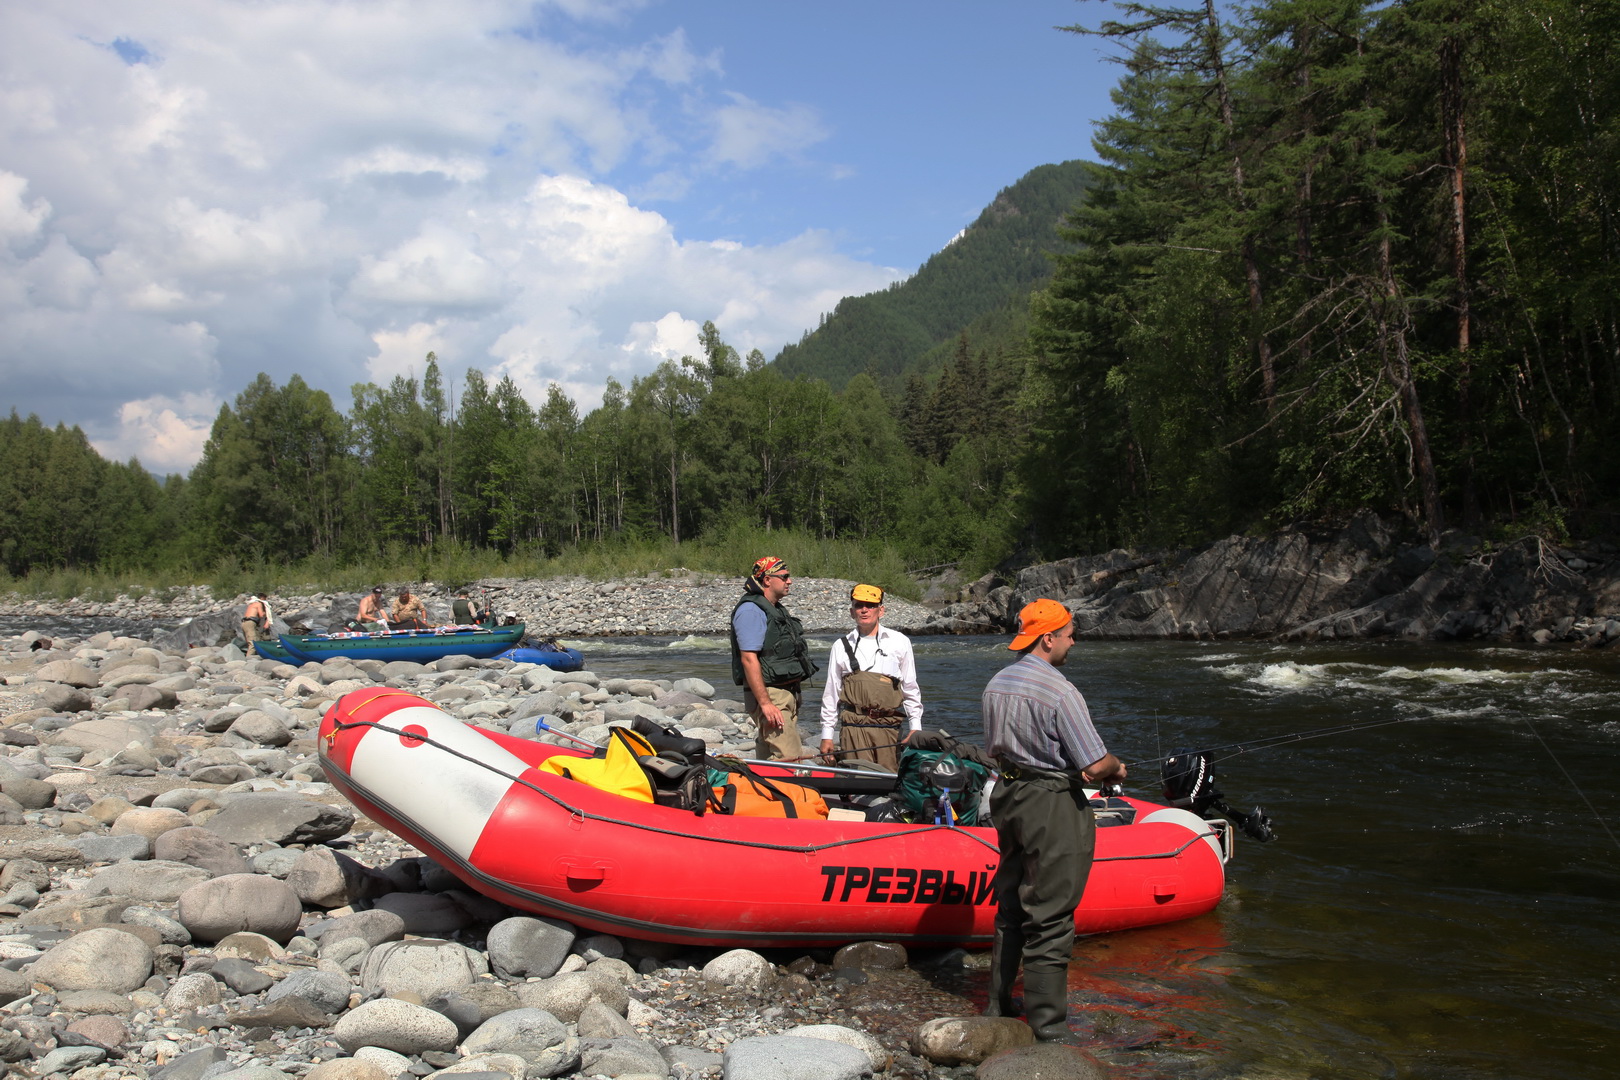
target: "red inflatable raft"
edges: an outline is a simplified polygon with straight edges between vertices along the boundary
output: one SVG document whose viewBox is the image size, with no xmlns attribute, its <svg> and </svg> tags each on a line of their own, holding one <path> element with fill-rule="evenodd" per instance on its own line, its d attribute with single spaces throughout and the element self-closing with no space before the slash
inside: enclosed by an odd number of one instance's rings
<svg viewBox="0 0 1620 1080">
<path fill-rule="evenodd" d="M 415 694 L 378 687 L 352 692 L 335 703 L 321 724 L 320 755 L 331 782 L 367 816 L 420 848 L 476 890 L 520 909 L 569 921 L 587 929 L 644 939 L 749 947 L 832 945 L 857 940 L 984 946 L 992 940 L 995 907 L 990 885 L 999 858 L 991 828 L 703 815 L 626 799 L 532 767 L 553 754 L 580 756 L 579 751 L 495 733 L 464 724 Z M 1132 798 L 1101 801 L 1095 863 L 1076 919 L 1080 933 L 1097 933 L 1185 919 L 1211 910 L 1221 898 L 1229 839 L 1225 824 Z"/>
</svg>

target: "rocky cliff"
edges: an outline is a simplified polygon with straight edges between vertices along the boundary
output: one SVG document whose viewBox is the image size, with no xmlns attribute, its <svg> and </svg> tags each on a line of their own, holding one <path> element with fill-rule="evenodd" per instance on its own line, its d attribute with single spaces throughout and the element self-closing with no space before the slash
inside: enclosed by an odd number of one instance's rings
<svg viewBox="0 0 1620 1080">
<path fill-rule="evenodd" d="M 941 609 L 918 630 L 924 633 L 967 633 L 1011 630 L 1022 605 L 1042 595 L 1062 601 L 1074 612 L 1081 636 L 1124 638 L 1263 637 L 1300 640 L 1386 636 L 1436 640 L 1479 638 L 1549 642 L 1563 640 L 1602 646 L 1620 638 L 1620 558 L 1611 544 L 1569 550 L 1532 537 L 1494 546 L 1453 531 L 1436 548 L 1401 542 L 1392 527 L 1366 512 L 1338 530 L 1289 529 L 1266 537 L 1230 537 L 1196 549 L 1167 552 L 1116 551 L 1027 567 L 1008 585 L 987 576 L 966 589 L 964 599 Z"/>
</svg>

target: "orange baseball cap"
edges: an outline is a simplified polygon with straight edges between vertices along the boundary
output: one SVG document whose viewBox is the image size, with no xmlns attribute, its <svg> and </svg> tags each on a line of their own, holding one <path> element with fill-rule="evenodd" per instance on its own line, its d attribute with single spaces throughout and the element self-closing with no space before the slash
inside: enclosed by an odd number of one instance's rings
<svg viewBox="0 0 1620 1080">
<path fill-rule="evenodd" d="M 1064 605 L 1054 600 L 1042 598 L 1025 605 L 1019 613 L 1020 632 L 1007 647 L 1014 651 L 1023 650 L 1043 634 L 1060 630 L 1072 621 L 1073 615 Z"/>
</svg>

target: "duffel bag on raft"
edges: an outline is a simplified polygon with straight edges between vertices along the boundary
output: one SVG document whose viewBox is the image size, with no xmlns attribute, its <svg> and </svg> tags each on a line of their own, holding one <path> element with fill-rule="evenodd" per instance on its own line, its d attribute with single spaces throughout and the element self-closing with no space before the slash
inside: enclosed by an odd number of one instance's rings
<svg viewBox="0 0 1620 1080">
<path fill-rule="evenodd" d="M 807 819 L 827 819 L 828 806 L 820 793 L 811 787 L 761 776 L 737 759 L 715 758 L 708 774 L 712 785 L 710 809 L 715 812 L 737 816 Z"/>
</svg>

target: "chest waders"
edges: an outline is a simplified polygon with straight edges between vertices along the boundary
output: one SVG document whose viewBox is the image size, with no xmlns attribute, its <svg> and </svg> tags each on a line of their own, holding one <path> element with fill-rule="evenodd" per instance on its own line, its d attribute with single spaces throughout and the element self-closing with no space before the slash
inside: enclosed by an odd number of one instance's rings
<svg viewBox="0 0 1620 1080">
<path fill-rule="evenodd" d="M 897 678 L 861 668 L 846 635 L 842 639 L 852 670 L 843 677 L 838 703 L 843 757 L 870 760 L 893 772 L 898 772 L 904 697 Z"/>
</svg>

